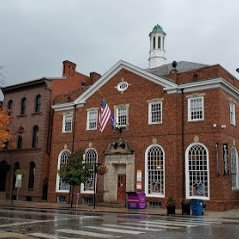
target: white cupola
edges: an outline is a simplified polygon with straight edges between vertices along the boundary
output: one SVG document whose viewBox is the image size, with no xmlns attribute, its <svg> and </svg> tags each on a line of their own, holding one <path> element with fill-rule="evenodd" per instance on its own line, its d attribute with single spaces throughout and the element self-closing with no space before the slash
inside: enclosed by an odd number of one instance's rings
<svg viewBox="0 0 239 239">
<path fill-rule="evenodd" d="M 150 39 L 150 43 L 149 60 L 149 68 L 154 68 L 159 66 L 165 64 L 166 60 L 165 55 L 164 43 L 166 34 L 163 30 L 162 27 L 157 24 L 150 33 L 149 35 Z"/>
</svg>

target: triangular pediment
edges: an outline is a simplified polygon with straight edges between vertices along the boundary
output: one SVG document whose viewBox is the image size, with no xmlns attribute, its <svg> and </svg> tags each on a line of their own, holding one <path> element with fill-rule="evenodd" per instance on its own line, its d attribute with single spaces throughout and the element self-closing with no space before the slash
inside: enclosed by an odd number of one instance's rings
<svg viewBox="0 0 239 239">
<path fill-rule="evenodd" d="M 124 61 L 120 60 L 112 67 L 99 79 L 87 90 L 74 101 L 74 104 L 84 104 L 87 100 L 90 97 L 109 81 L 111 80 L 113 76 L 123 69 L 124 69 L 142 77 L 145 79 L 150 81 L 161 86 L 166 89 L 172 88 L 176 88 L 177 86 L 178 85 L 162 77 L 158 76 L 155 75 L 145 70 L 131 64 Z"/>
</svg>

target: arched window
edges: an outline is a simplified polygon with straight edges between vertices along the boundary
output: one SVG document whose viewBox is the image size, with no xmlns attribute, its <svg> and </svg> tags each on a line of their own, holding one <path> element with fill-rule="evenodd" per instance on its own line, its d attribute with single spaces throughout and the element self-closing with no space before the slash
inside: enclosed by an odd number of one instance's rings
<svg viewBox="0 0 239 239">
<path fill-rule="evenodd" d="M 232 183 L 232 190 L 236 190 L 239 189 L 239 181 L 238 164 L 238 155 L 237 151 L 235 147 L 232 147 L 231 152 L 231 167 Z"/>
<path fill-rule="evenodd" d="M 41 95 L 37 95 L 35 98 L 35 103 L 34 112 L 37 113 L 41 112 Z"/>
<path fill-rule="evenodd" d="M 58 157 L 58 163 L 57 170 L 60 170 L 61 166 L 65 164 L 67 164 L 68 159 L 70 155 L 71 154 L 69 150 L 64 150 L 62 151 L 61 151 Z M 56 190 L 58 192 L 69 192 L 70 186 L 70 185 L 64 182 L 63 182 L 58 173 L 57 173 Z"/>
<path fill-rule="evenodd" d="M 84 159 L 86 165 L 87 163 L 88 170 L 89 168 L 90 175 L 87 181 L 83 186 L 82 184 L 81 190 L 82 192 L 93 193 L 94 191 L 94 170 L 95 164 L 97 161 L 97 153 L 95 149 L 91 148 L 89 150 L 88 148 L 85 152 Z"/>
<path fill-rule="evenodd" d="M 194 144 L 189 145 L 186 151 L 185 176 L 186 174 L 186 198 L 207 199 L 209 199 L 209 161 L 208 151 L 206 147 L 202 144 L 198 143 L 194 143 Z"/>
<path fill-rule="evenodd" d="M 26 114 L 26 99 L 24 96 L 21 101 L 21 110 L 20 114 Z"/>
<path fill-rule="evenodd" d="M 23 143 L 23 139 L 21 135 L 18 135 L 17 140 L 17 149 L 22 149 Z"/>
<path fill-rule="evenodd" d="M 10 164 L 9 166 L 6 161 L 1 161 L 0 164 L 0 192 L 4 192 L 6 190 L 7 174 L 10 168 Z"/>
<path fill-rule="evenodd" d="M 34 162 L 30 162 L 29 167 L 29 174 L 28 185 L 28 189 L 33 189 L 34 185 L 35 171 L 35 164 Z"/>
<path fill-rule="evenodd" d="M 156 47 L 156 39 L 157 38 L 153 37 L 153 49 L 157 48 Z"/>
<path fill-rule="evenodd" d="M 19 162 L 15 162 L 14 167 L 13 174 L 12 187 L 15 188 L 16 178 L 16 177 L 15 173 L 17 169 L 20 169 L 20 163 Z"/>
<path fill-rule="evenodd" d="M 163 197 L 165 193 L 165 160 L 164 151 L 160 145 L 155 144 L 148 147 L 145 154 L 145 192 L 147 196 L 159 197 Z"/>
<path fill-rule="evenodd" d="M 38 136 L 39 128 L 36 124 L 33 128 L 32 135 L 32 148 L 37 148 L 38 144 Z"/>
</svg>

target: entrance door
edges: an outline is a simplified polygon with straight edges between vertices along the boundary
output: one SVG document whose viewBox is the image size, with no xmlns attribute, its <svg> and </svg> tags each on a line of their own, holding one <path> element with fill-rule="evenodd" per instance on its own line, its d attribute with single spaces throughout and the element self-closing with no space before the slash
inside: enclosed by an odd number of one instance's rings
<svg viewBox="0 0 239 239">
<path fill-rule="evenodd" d="M 117 185 L 117 201 L 125 201 L 126 193 L 126 174 L 118 174 Z"/>
</svg>

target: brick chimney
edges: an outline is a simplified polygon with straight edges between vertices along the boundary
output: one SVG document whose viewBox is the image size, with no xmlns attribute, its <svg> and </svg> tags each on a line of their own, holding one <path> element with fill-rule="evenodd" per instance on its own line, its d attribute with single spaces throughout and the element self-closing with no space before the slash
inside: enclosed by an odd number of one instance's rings
<svg viewBox="0 0 239 239">
<path fill-rule="evenodd" d="M 67 60 L 66 60 L 64 61 L 63 62 L 63 74 L 62 72 L 63 77 L 66 76 L 66 77 L 69 76 L 73 76 L 75 75 L 76 65 L 76 64 Z"/>
<path fill-rule="evenodd" d="M 95 83 L 101 76 L 99 73 L 95 72 L 90 72 L 90 79 L 89 84 L 91 85 Z"/>
</svg>

